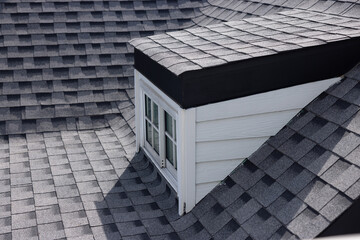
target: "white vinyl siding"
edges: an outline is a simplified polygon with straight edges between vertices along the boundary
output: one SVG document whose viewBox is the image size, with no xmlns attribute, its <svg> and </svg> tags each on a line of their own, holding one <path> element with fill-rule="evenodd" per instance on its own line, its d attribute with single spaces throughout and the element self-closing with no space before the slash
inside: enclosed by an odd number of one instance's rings
<svg viewBox="0 0 360 240">
<path fill-rule="evenodd" d="M 245 159 L 258 149 L 269 137 L 274 135 L 283 127 L 303 108 L 321 93 L 334 83 L 340 80 L 340 78 L 336 78 L 327 80 L 295 86 L 227 101 L 201 106 L 196 108 L 196 180 L 196 202 L 198 202 Z"/>
</svg>

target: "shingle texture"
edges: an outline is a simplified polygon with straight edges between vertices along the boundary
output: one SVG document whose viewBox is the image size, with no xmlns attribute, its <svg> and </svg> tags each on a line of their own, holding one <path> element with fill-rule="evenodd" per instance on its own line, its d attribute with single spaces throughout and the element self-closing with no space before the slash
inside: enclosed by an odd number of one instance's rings
<svg viewBox="0 0 360 240">
<path fill-rule="evenodd" d="M 23 1 L 1 1 L 0 8 L 0 135 L 81 129 L 89 129 L 108 126 L 104 116 L 121 113 L 119 105 L 130 100 L 129 92 L 133 87 L 133 48 L 127 43 L 130 39 L 184 28 L 194 25 L 193 19 L 199 14 L 198 7 L 203 5 L 202 0 L 187 1 L 181 0 L 145 1 L 57 1 Z"/>
<path fill-rule="evenodd" d="M 135 137 L 130 122 L 119 116 L 107 119 L 110 127 L 94 130 L 78 130 L 4 136 L 0 137 L 0 238 L 11 239 L 55 239 L 59 238 L 112 239 L 280 239 L 306 239 L 316 237 L 344 212 L 359 197 L 360 165 L 358 158 L 360 146 L 360 136 L 356 130 L 359 115 L 358 110 L 345 118 L 342 124 L 327 115 L 318 114 L 313 107 L 326 99 L 337 99 L 326 106 L 325 112 L 338 107 L 338 101 L 347 101 L 348 107 L 357 108 L 358 104 L 339 96 L 339 92 L 356 88 L 356 84 L 349 88 L 348 81 L 360 82 L 359 65 L 340 82 L 323 94 L 333 98 L 318 97 L 275 136 L 271 138 L 247 160 L 217 186 L 187 214 L 179 216 L 176 195 L 143 153 L 135 154 Z M 315 141 L 313 135 L 322 136 Z M 331 130 L 324 130 L 331 123 Z"/>
<path fill-rule="evenodd" d="M 176 75 L 179 75 L 185 72 L 223 65 L 229 63 L 267 56 L 294 50 L 329 44 L 335 41 L 340 41 L 360 36 L 360 22 L 354 23 L 354 19 L 349 17 L 344 17 L 304 10 L 290 10 L 260 17 L 248 18 L 238 21 L 233 21 L 202 27 L 189 28 L 182 31 L 173 32 L 152 36 L 146 38 L 136 39 L 130 41 L 133 46 Z"/>
<path fill-rule="evenodd" d="M 209 0 L 207 5 L 199 9 L 202 14 L 193 20 L 199 25 L 205 26 L 207 25 L 220 23 L 223 21 L 234 21 L 256 16 L 270 15 L 277 12 L 290 10 L 292 9 L 309 10 L 317 12 L 334 14 L 335 15 L 340 15 L 359 18 L 359 1 L 353 0 L 334 1 L 318 0 L 270 0 L 260 1 L 254 0 L 242 1 L 234 0 L 230 1 L 220 0 Z"/>
<path fill-rule="evenodd" d="M 219 0 L 105 1 L 101 0 L 85 1 L 74 0 L 70 1 L 46 0 L 32 1 L 13 0 L 0 2 L 0 135 L 79 129 L 90 129 L 107 126 L 105 116 L 122 113 L 120 105 L 129 101 L 129 92 L 133 87 L 133 47 L 127 43 L 130 39 L 198 26 L 206 26 L 227 21 L 235 21 L 251 17 L 262 16 L 293 9 L 306 10 L 359 19 L 360 3 L 354 0 L 332 1 L 291 0 L 283 1 L 244 1 L 240 0 L 228 1 Z M 272 42 L 257 42 L 261 45 L 250 45 L 242 54 L 205 44 L 201 50 L 212 50 L 211 56 L 188 50 L 185 43 L 183 50 L 187 58 L 199 57 L 194 63 L 189 65 L 188 61 L 174 56 L 165 56 L 160 54 L 158 58 L 172 57 L 168 64 L 178 63 L 171 69 L 178 73 L 200 67 L 210 66 L 249 57 L 269 54 L 275 51 L 285 51 L 297 46 L 314 45 L 356 34 L 359 29 L 358 21 L 350 21 L 342 25 L 334 18 L 330 20 L 331 30 L 324 25 L 320 26 L 316 22 L 326 20 L 321 18 L 304 26 L 310 28 L 320 27 L 319 31 L 332 32 L 337 34 L 320 36 L 317 41 L 301 42 L 312 37 L 299 35 L 298 41 L 276 49 Z M 206 37 L 222 45 L 224 41 L 210 34 Z M 254 42 L 251 37 L 244 42 Z M 190 41 L 183 35 L 182 41 Z M 266 31 L 262 31 L 261 36 L 266 36 Z M 218 33 L 227 29 L 216 29 Z M 290 27 L 288 31 L 296 31 Z"/>
<path fill-rule="evenodd" d="M 294 8 L 298 10 L 267 17 L 243 21 L 252 26 L 265 22 L 294 18 L 288 34 L 295 34 L 298 27 L 312 28 L 311 34 L 299 37 L 311 39 L 319 33 L 313 29 L 343 38 L 357 36 L 360 22 L 351 18 L 358 18 L 360 9 L 358 1 L 211 1 L 55 1 L 9 1 L 0 3 L 0 136 L 0 159 L 0 239 L 253 239 L 294 239 L 313 238 L 323 231 L 360 196 L 360 105 L 359 96 L 360 66 L 356 67 L 346 75 L 342 81 L 318 97 L 275 136 L 268 141 L 209 194 L 190 212 L 180 217 L 175 194 L 148 159 L 142 153 L 135 155 L 135 146 L 132 77 L 132 47 L 125 42 L 132 38 L 198 25 L 205 26 L 223 21 L 238 20 L 253 16 L 261 16 Z M 258 43 L 260 48 L 271 48 L 273 41 L 262 42 L 251 38 L 246 43 Z M 267 38 L 268 26 L 258 30 L 259 36 Z M 220 64 L 233 58 L 226 60 L 208 60 L 207 64 Z M 204 51 L 210 50 L 219 55 L 213 45 L 205 46 Z M 325 39 L 317 39 L 322 44 L 332 39 L 326 34 Z M 233 25 L 221 24 L 216 33 L 227 31 L 220 27 Z M 193 59 L 196 54 L 189 52 L 187 58 Z M 218 41 L 211 33 L 207 39 Z M 280 35 L 276 41 L 284 42 Z M 182 37 L 175 33 L 167 35 Z M 197 31 L 198 27 L 186 32 Z M 161 36 L 153 40 L 161 41 Z"/>
</svg>

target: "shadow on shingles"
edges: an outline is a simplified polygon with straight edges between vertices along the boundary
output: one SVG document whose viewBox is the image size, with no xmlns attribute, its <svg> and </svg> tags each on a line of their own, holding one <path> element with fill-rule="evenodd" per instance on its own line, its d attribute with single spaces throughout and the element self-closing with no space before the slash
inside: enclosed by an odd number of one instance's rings
<svg viewBox="0 0 360 240">
<path fill-rule="evenodd" d="M 316 143 L 313 138 L 326 126 L 316 126 L 310 121 L 298 133 L 288 127 L 284 128 L 279 134 L 280 140 L 275 138 L 271 139 L 242 165 L 240 166 L 198 203 L 192 211 L 180 217 L 178 213 L 178 204 L 174 193 L 152 164 L 146 157 L 143 152 L 136 154 L 115 185 L 104 197 L 103 201 L 96 203 L 102 223 L 101 227 L 108 239 L 115 239 L 120 236 L 124 239 L 224 239 L 230 238 L 239 239 L 265 239 L 273 237 L 275 239 L 287 238 L 296 235 L 302 239 L 316 236 L 322 232 L 352 204 L 353 199 L 346 195 L 346 190 L 351 186 L 342 186 L 341 176 L 350 166 L 350 162 L 339 155 L 342 143 L 350 133 L 342 128 L 338 127 L 329 132 L 326 140 Z M 330 207 L 334 204 L 340 206 L 338 211 L 332 211 Z M 311 125 L 312 131 L 305 130 Z M 352 150 L 357 146 L 353 145 Z"/>
<path fill-rule="evenodd" d="M 123 239 L 180 239 L 173 228 L 170 224 L 169 219 L 179 218 L 178 213 L 177 200 L 173 191 L 167 184 L 165 180 L 160 175 L 152 163 L 144 156 L 143 151 L 131 158 L 129 166 L 123 172 L 118 181 L 110 191 L 106 195 L 104 192 L 104 200 L 96 203 L 98 214 L 102 222 L 102 226 L 98 226 L 108 239 L 117 239 L 121 237 Z"/>
<path fill-rule="evenodd" d="M 306 108 L 275 136 L 271 138 L 246 161 L 236 169 L 197 204 L 192 211 L 180 217 L 178 213 L 178 204 L 174 193 L 148 159 L 140 152 L 131 159 L 130 164 L 123 172 L 119 180 L 97 206 L 102 223 L 101 227 L 108 239 L 118 239 L 120 235 L 124 239 L 268 239 L 310 238 L 338 234 L 358 233 L 359 229 L 351 224 L 346 228 L 338 228 L 337 233 L 327 231 L 328 227 L 335 224 L 358 198 L 359 192 L 355 185 L 359 185 L 360 171 L 360 140 L 358 126 L 359 118 L 359 109 L 350 98 L 346 100 L 351 104 L 345 104 L 329 93 L 347 84 L 346 79 L 309 104 Z M 341 113 L 341 118 L 333 117 Z"/>
</svg>

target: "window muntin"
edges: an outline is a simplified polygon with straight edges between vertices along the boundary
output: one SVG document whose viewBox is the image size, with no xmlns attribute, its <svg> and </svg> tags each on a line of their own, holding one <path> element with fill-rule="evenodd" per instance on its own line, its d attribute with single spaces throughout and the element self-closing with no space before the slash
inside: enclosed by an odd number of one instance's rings
<svg viewBox="0 0 360 240">
<path fill-rule="evenodd" d="M 156 152 L 158 155 L 160 151 L 159 144 L 159 120 L 158 122 L 159 116 L 158 105 L 154 102 L 146 95 L 145 96 L 145 116 L 146 140 Z"/>
<path fill-rule="evenodd" d="M 166 142 L 165 140 L 166 148 L 166 158 L 170 164 L 172 164 L 175 169 L 177 169 L 177 165 L 176 142 L 176 120 L 169 114 L 165 111 L 165 136 Z"/>
<path fill-rule="evenodd" d="M 149 96 L 145 94 L 145 139 L 148 144 L 147 146 L 152 148 L 157 155 L 156 157 L 161 167 L 167 169 L 176 179 L 177 161 L 176 131 L 176 122 L 175 118 L 166 111 L 159 105 L 154 102 Z"/>
</svg>

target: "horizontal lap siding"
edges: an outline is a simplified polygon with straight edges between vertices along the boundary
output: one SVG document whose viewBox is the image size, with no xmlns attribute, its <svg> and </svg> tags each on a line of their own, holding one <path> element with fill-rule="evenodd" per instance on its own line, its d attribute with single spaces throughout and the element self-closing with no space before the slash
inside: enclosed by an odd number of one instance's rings
<svg viewBox="0 0 360 240">
<path fill-rule="evenodd" d="M 198 122 L 235 117 L 259 114 L 263 113 L 281 111 L 302 108 L 310 102 L 322 92 L 336 82 L 340 80 L 340 77 L 306 84 L 305 84 L 258 94 L 245 97 L 197 107 L 196 120 Z"/>
<path fill-rule="evenodd" d="M 236 168 L 244 159 L 248 157 L 260 147 L 269 137 L 274 135 L 284 126 L 303 108 L 321 93 L 334 83 L 340 80 L 340 78 L 326 80 L 297 86 L 254 95 L 246 97 L 203 106 L 196 108 L 196 202 L 200 201 L 208 192 Z"/>
<path fill-rule="evenodd" d="M 219 182 L 220 181 L 216 181 L 214 182 L 204 183 L 200 184 L 196 184 L 196 203 L 197 203 L 211 191 Z"/>
<path fill-rule="evenodd" d="M 244 116 L 222 119 L 211 121 L 201 122 L 197 123 L 196 130 L 196 142 L 210 142 L 228 140 L 256 138 L 260 138 L 266 136 L 272 136 L 280 129 L 294 116 L 302 109 L 300 108 L 295 108 L 297 109 L 265 113 L 254 115 Z"/>
<path fill-rule="evenodd" d="M 244 159 L 235 159 L 231 160 L 221 161 L 206 162 L 198 163 L 196 167 L 196 183 L 200 184 L 201 183 L 208 183 L 209 181 L 209 176 L 211 176 L 211 180 L 214 181 L 220 181 L 224 179 L 228 174 L 226 174 L 230 172 L 238 166 Z"/>
<path fill-rule="evenodd" d="M 235 159 L 248 157 L 251 154 L 262 144 L 269 138 L 266 136 L 265 137 L 242 139 L 228 140 L 222 141 L 200 142 L 196 142 L 196 162 L 198 163 L 202 162 L 219 161 Z"/>
</svg>

